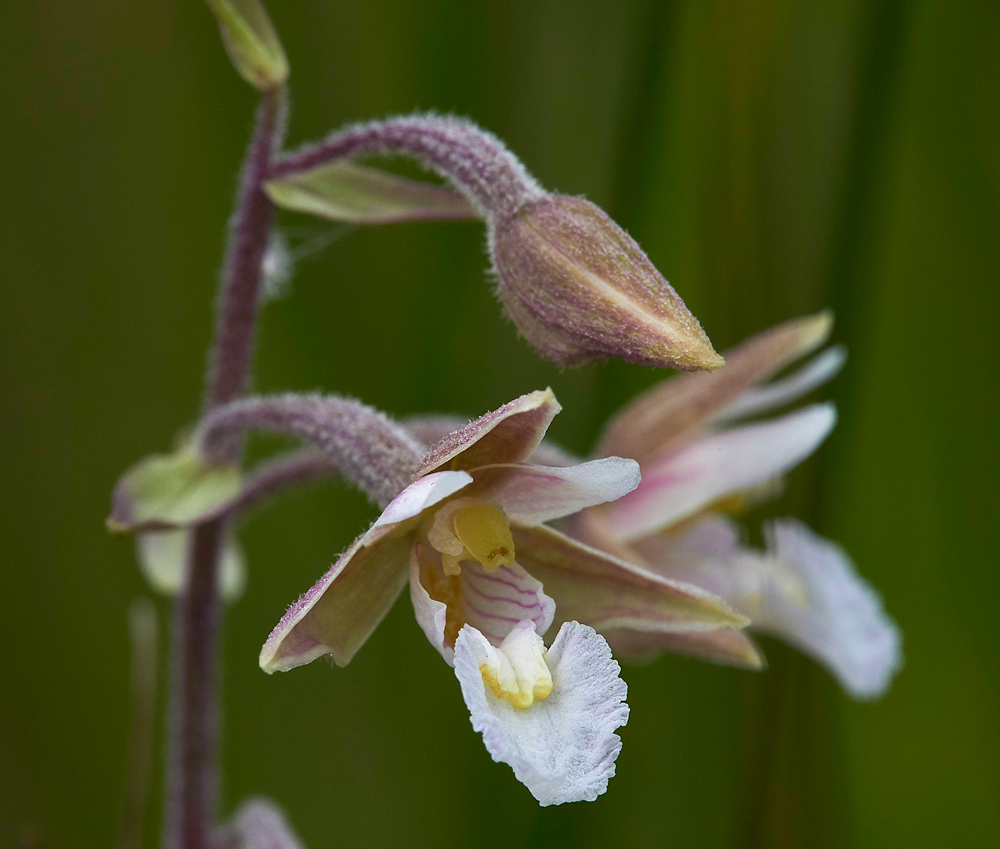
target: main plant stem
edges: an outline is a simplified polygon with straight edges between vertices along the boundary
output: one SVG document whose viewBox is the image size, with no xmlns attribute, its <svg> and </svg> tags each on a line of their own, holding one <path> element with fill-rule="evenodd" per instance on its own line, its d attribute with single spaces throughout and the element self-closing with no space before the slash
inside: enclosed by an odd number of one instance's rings
<svg viewBox="0 0 1000 849">
<path fill-rule="evenodd" d="M 210 849 L 214 843 L 217 773 L 217 670 L 222 612 L 218 589 L 219 562 L 225 531 L 225 518 L 204 523 L 189 532 L 186 584 L 175 605 L 172 657 L 165 824 L 166 849 Z M 283 93 L 267 92 L 258 109 L 255 130 L 244 163 L 236 208 L 230 225 L 225 266 L 219 296 L 216 328 L 205 398 L 205 413 L 232 400 L 244 391 L 250 369 L 264 258 L 274 219 L 274 207 L 260 188 L 279 142 Z M 241 447 L 235 439 L 221 450 L 226 459 L 236 459 Z"/>
</svg>

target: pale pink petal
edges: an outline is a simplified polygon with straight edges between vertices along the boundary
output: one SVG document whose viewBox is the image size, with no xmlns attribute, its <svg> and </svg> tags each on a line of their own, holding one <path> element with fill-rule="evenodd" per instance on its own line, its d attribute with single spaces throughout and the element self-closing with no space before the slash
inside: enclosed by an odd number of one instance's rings
<svg viewBox="0 0 1000 849">
<path fill-rule="evenodd" d="M 404 428 L 416 439 L 428 448 L 434 446 L 454 432 L 459 430 L 469 424 L 469 419 L 454 415 L 429 414 L 409 417 L 400 422 Z"/>
<path fill-rule="evenodd" d="M 839 373 L 848 357 L 845 346 L 835 345 L 825 350 L 788 377 L 771 383 L 747 390 L 713 417 L 713 423 L 737 420 L 775 409 L 799 398 L 816 388 L 825 384 Z"/>
<path fill-rule="evenodd" d="M 512 528 L 518 561 L 535 577 L 541 581 L 556 603 L 557 623 L 575 619 L 584 621 L 601 631 L 618 628 L 678 633 L 708 631 L 722 627 L 743 628 L 749 620 L 732 610 L 724 601 L 698 587 L 665 578 L 649 570 L 594 549 L 546 526 Z"/>
<path fill-rule="evenodd" d="M 651 534 L 693 514 L 725 496 L 753 488 L 783 474 L 813 452 L 825 438 L 835 424 L 836 414 L 832 404 L 821 404 L 808 407 L 775 420 L 735 428 L 702 439 L 665 457 L 643 469 L 643 481 L 636 490 L 606 507 L 608 527 L 622 540 L 631 540 Z"/>
<path fill-rule="evenodd" d="M 551 626 L 556 604 L 543 590 L 543 585 L 515 562 L 511 567 L 488 568 L 474 561 L 461 561 L 461 574 L 454 576 L 444 575 L 440 555 L 426 543 L 418 542 L 411 557 L 410 574 L 411 598 L 418 623 L 431 643 L 450 665 L 453 661 L 453 650 L 458 633 L 464 624 L 471 625 L 497 646 L 517 623 L 529 619 L 541 634 Z"/>
<path fill-rule="evenodd" d="M 496 463 L 520 463 L 527 459 L 541 441 L 551 421 L 561 408 L 551 389 L 527 394 L 473 421 L 448 435 L 430 450 L 417 473 L 417 477 L 445 468 L 469 470 L 478 466 Z"/>
<path fill-rule="evenodd" d="M 617 499 L 636 488 L 640 480 L 639 466 L 633 460 L 614 457 L 601 459 L 567 467 L 550 467 L 508 464 L 484 466 L 474 470 L 475 486 L 469 492 L 500 506 L 509 523 L 526 525 L 539 524 L 575 513 L 588 507 Z"/>
<path fill-rule="evenodd" d="M 364 537 L 364 542 L 367 546 L 387 533 L 406 529 L 408 521 L 417 517 L 427 508 L 439 503 L 472 483 L 473 479 L 468 473 L 460 471 L 443 471 L 418 478 L 395 497 L 386 507 Z"/>
<path fill-rule="evenodd" d="M 823 344 L 832 328 L 832 316 L 828 311 L 817 315 L 790 321 L 750 338 L 736 348 L 725 353 L 725 365 L 715 371 L 678 376 L 657 385 L 624 407 L 609 423 L 595 453 L 599 456 L 624 456 L 634 458 L 643 466 L 694 437 L 707 421 L 751 386 L 766 379 L 788 364 Z"/>
<path fill-rule="evenodd" d="M 232 818 L 231 828 L 238 841 L 238 849 L 304 849 L 304 845 L 289 824 L 283 812 L 274 802 L 266 798 L 253 798 L 244 802 Z"/>
<path fill-rule="evenodd" d="M 495 650 L 482 634 L 467 626 L 461 632 L 456 643 L 455 668 L 474 729 L 482 734 L 484 743 L 495 761 L 507 763 L 543 807 L 577 801 L 592 801 L 605 792 L 621 747 L 620 737 L 613 732 L 628 720 L 627 689 L 605 640 L 590 627 L 574 622 L 564 624 L 545 658 L 554 683 L 550 696 L 522 711 L 496 696 L 485 686 L 480 669 Z"/>
<path fill-rule="evenodd" d="M 406 583 L 409 551 L 414 541 L 408 536 L 387 535 L 369 545 L 364 545 L 364 538 L 357 539 L 323 577 L 288 609 L 263 646 L 259 660 L 261 668 L 267 672 L 286 671 L 329 654 L 340 667 L 346 665 L 386 615 Z"/>
</svg>

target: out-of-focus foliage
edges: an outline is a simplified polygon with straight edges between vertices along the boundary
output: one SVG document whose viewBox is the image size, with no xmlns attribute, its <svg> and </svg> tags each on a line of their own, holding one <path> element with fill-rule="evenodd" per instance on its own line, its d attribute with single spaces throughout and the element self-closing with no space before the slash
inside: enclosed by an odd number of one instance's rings
<svg viewBox="0 0 1000 849">
<path fill-rule="evenodd" d="M 291 142 L 315 138 L 340 123 L 422 108 L 467 114 L 505 139 L 546 187 L 597 201 L 636 238 L 696 314 L 720 351 L 772 323 L 832 306 L 851 359 L 831 388 L 842 422 L 816 458 L 794 473 L 775 514 L 793 513 L 845 545 L 904 630 L 907 664 L 883 702 L 855 706 L 816 665 L 774 643 L 765 644 L 772 668 L 760 676 L 673 658 L 625 671 L 632 711 L 616 776 L 599 802 L 543 811 L 473 733 L 454 678 L 415 626 L 404 599 L 347 669 L 318 665 L 272 678 L 256 669 L 257 650 L 282 612 L 371 519 L 371 507 L 344 486 L 334 484 L 260 512 L 240 533 L 250 566 L 246 596 L 225 614 L 224 814 L 251 793 L 276 798 L 307 845 L 400 846 L 892 846 L 993 845 L 1000 842 L 1000 631 L 995 624 L 1000 408 L 996 386 L 1000 276 L 1000 6 L 984 3 L 769 0 L 752 4 L 626 0 L 620 3 L 347 1 L 269 4 L 293 71 Z M 140 457 L 170 448 L 175 432 L 197 416 L 223 234 L 255 95 L 233 73 L 210 14 L 198 3 L 97 4 L 76 0 L 12 4 L 0 29 L 3 277 L 0 298 L 4 590 L 0 602 L 0 847 L 30 825 L 53 846 L 110 845 L 116 831 L 126 765 L 129 600 L 145 591 L 131 543 L 105 535 L 108 495 L 117 475 Z M 398 415 L 438 409 L 473 415 L 549 383 L 565 407 L 553 434 L 575 450 L 587 449 L 608 413 L 660 375 L 618 362 L 564 373 L 537 358 L 502 320 L 483 279 L 482 229 L 473 222 L 360 228 L 318 253 L 313 248 L 343 234 L 316 220 L 283 212 L 280 221 L 300 261 L 288 296 L 264 309 L 256 384 L 262 391 L 323 388 L 352 394 Z"/>
</svg>

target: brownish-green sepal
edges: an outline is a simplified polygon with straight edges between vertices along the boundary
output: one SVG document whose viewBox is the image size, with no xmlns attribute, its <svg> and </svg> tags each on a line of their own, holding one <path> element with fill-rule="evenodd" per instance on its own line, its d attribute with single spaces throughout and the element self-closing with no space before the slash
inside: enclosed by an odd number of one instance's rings
<svg viewBox="0 0 1000 849">
<path fill-rule="evenodd" d="M 211 464 L 187 446 L 169 455 L 151 455 L 130 468 L 118 481 L 112 496 L 112 510 L 106 525 L 112 532 L 119 533 L 182 527 L 208 516 L 238 495 L 241 486 L 240 471 L 235 464 Z"/>
<path fill-rule="evenodd" d="M 289 210 L 312 214 L 335 221 L 356 224 L 380 224 L 422 220 L 463 220 L 477 218 L 475 211 L 465 198 L 447 188 L 402 177 L 348 160 L 341 160 L 288 176 L 265 181 L 264 190 L 276 205 Z"/>
<path fill-rule="evenodd" d="M 225 48 L 235 68 L 243 79 L 261 91 L 272 91 L 283 85 L 288 78 L 289 65 L 281 43 L 265 9 L 260 0 L 206 0 L 207 4 L 218 20 L 221 34 Z"/>
</svg>

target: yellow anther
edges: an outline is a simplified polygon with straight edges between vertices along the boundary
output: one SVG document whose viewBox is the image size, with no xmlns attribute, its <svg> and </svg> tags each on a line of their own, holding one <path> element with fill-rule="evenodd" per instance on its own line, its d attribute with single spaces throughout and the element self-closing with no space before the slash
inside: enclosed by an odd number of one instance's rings
<svg viewBox="0 0 1000 849">
<path fill-rule="evenodd" d="M 512 566 L 515 556 L 514 544 L 510 529 L 502 513 L 494 507 L 487 505 L 469 505 L 456 512 L 453 521 L 456 535 L 474 559 L 489 567 Z"/>
</svg>

